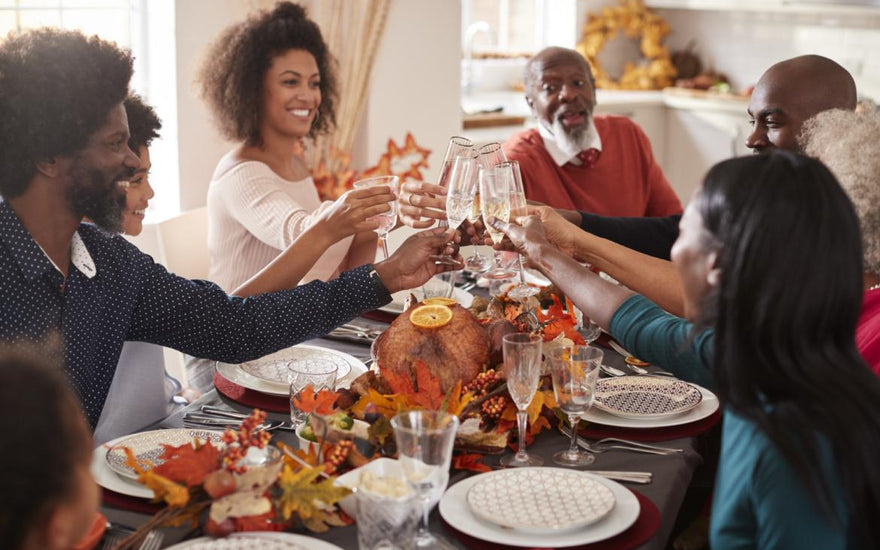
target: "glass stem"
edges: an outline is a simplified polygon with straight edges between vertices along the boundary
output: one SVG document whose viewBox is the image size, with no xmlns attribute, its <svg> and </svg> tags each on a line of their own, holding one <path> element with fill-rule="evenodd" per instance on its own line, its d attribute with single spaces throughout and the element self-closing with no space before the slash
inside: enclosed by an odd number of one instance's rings
<svg viewBox="0 0 880 550">
<path fill-rule="evenodd" d="M 429 515 L 431 507 L 429 503 L 429 499 L 425 499 L 422 504 L 422 513 L 417 532 L 417 538 L 422 539 L 426 539 L 431 537 L 429 530 Z"/>
<path fill-rule="evenodd" d="M 569 421 L 571 428 L 571 440 L 569 450 L 569 454 L 577 454 L 577 436 L 578 438 L 577 427 L 578 419 L 576 415 L 574 416 L 569 416 Z"/>
<path fill-rule="evenodd" d="M 526 450 L 525 437 L 527 426 L 528 415 L 526 410 L 518 409 L 517 414 L 518 436 L 518 450 L 516 454 L 517 460 L 525 460 L 527 456 Z"/>
<path fill-rule="evenodd" d="M 387 235 L 383 235 L 379 237 L 380 239 L 381 244 L 384 256 L 384 259 L 388 259 L 389 255 L 389 253 L 387 243 Z"/>
<path fill-rule="evenodd" d="M 520 286 L 525 286 L 524 269 L 524 263 L 522 255 L 518 255 L 518 264 L 519 274 Z"/>
</svg>

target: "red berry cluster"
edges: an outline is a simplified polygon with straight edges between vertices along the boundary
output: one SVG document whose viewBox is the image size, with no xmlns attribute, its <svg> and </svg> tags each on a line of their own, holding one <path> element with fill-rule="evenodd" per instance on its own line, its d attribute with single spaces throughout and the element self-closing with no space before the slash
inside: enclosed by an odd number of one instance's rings
<svg viewBox="0 0 880 550">
<path fill-rule="evenodd" d="M 266 413 L 255 408 L 253 413 L 242 422 L 238 430 L 226 429 L 221 437 L 226 446 L 223 458 L 223 466 L 232 472 L 241 473 L 245 471 L 246 467 L 237 465 L 245 457 L 248 447 L 264 448 L 271 439 L 271 434 L 264 430 L 259 429 L 266 418 Z"/>
<path fill-rule="evenodd" d="M 483 401 L 481 409 L 484 414 L 489 418 L 498 420 L 507 405 L 507 397 L 503 395 L 498 395 Z"/>
<path fill-rule="evenodd" d="M 484 395 L 488 392 L 490 387 L 497 383 L 500 379 L 494 368 L 480 373 L 470 382 L 464 387 L 464 391 L 473 393 L 476 399 Z"/>
<path fill-rule="evenodd" d="M 325 454 L 324 468 L 326 474 L 334 474 L 337 470 L 346 460 L 353 446 L 353 440 L 342 440 L 327 450 Z"/>
</svg>

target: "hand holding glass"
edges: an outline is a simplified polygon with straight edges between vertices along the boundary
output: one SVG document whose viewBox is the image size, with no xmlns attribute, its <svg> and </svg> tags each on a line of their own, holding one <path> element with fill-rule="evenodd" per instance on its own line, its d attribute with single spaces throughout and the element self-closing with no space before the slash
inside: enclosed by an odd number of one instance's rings
<svg viewBox="0 0 880 550">
<path fill-rule="evenodd" d="M 559 407 L 569 420 L 572 434 L 569 449 L 554 454 L 553 459 L 556 464 L 573 467 L 586 466 L 595 460 L 594 456 L 578 449 L 577 444 L 577 426 L 580 416 L 587 412 L 592 404 L 600 367 L 604 353 L 597 348 L 590 346 L 574 346 L 570 348 L 555 348 L 549 353 L 550 367 L 555 396 Z"/>
<path fill-rule="evenodd" d="M 379 226 L 375 230 L 379 237 L 383 251 L 384 259 L 389 258 L 389 253 L 387 245 L 387 236 L 389 231 L 394 228 L 397 222 L 398 204 L 396 200 L 389 203 L 390 211 L 368 218 L 368 221 L 379 221 Z M 383 186 L 388 186 L 393 194 L 397 197 L 399 192 L 399 180 L 398 176 L 378 176 L 357 181 L 353 184 L 354 188 L 361 188 Z"/>
</svg>

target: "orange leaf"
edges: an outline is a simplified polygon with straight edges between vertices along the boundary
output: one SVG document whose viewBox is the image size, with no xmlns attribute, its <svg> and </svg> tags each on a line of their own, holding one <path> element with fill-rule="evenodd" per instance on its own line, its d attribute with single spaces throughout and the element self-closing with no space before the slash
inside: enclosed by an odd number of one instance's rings
<svg viewBox="0 0 880 550">
<path fill-rule="evenodd" d="M 475 453 L 465 453 L 454 456 L 452 466 L 455 469 L 479 472 L 486 472 L 491 471 L 491 468 L 482 462 L 483 458 L 483 455 Z"/>
<path fill-rule="evenodd" d="M 445 407 L 443 407 L 448 413 L 458 416 L 463 410 L 474 398 L 473 393 L 469 392 L 462 393 L 462 383 L 460 379 L 450 391 L 445 400 Z"/>
<path fill-rule="evenodd" d="M 390 418 L 402 411 L 412 409 L 413 405 L 407 396 L 400 394 L 383 395 L 371 388 L 366 395 L 362 396 L 350 409 L 351 413 L 359 419 L 364 419 L 366 412 L 374 412 L 388 418 Z"/>
<path fill-rule="evenodd" d="M 441 389 L 439 380 L 432 374 L 430 370 L 424 362 L 418 361 L 416 365 L 416 372 L 418 387 L 418 391 L 412 396 L 415 403 L 431 410 L 438 410 L 441 406 L 444 400 L 445 396 Z"/>
<path fill-rule="evenodd" d="M 382 376 L 388 383 L 394 394 L 404 395 L 408 397 L 413 395 L 417 392 L 414 387 L 412 381 L 408 375 L 396 372 L 389 369 L 382 372 Z"/>
<path fill-rule="evenodd" d="M 332 414 L 334 410 L 334 405 L 339 396 L 335 392 L 328 390 L 322 390 L 316 393 L 313 386 L 309 384 L 292 399 L 297 409 L 308 414 L 313 413 L 324 415 Z"/>
<path fill-rule="evenodd" d="M 206 475 L 220 468 L 221 460 L 221 452 L 208 441 L 200 445 L 198 441 L 194 444 L 186 443 L 179 446 L 163 445 L 164 451 L 162 458 L 166 461 L 152 470 L 157 474 L 179 483 L 183 483 L 190 487 L 202 484 Z"/>
</svg>

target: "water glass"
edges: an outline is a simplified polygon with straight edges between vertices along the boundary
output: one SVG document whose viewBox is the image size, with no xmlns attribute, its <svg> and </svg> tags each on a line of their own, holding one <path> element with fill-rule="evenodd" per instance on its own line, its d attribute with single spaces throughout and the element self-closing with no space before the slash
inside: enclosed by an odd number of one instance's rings
<svg viewBox="0 0 880 550">
<path fill-rule="evenodd" d="M 448 483 L 454 439 L 460 421 L 457 417 L 444 412 L 420 410 L 401 413 L 392 418 L 391 423 L 394 430 L 400 461 L 409 484 L 420 498 L 422 502 L 422 515 L 416 538 L 416 548 L 435 548 L 449 546 L 443 539 L 431 534 L 428 529 L 428 520 L 429 512 L 440 499 Z"/>
<path fill-rule="evenodd" d="M 573 346 L 569 348 L 557 348 L 550 351 L 549 358 L 555 396 L 561 411 L 568 417 L 572 433 L 569 449 L 554 454 L 553 459 L 556 464 L 573 467 L 586 466 L 595 461 L 594 456 L 577 449 L 577 426 L 580 416 L 587 412 L 593 402 L 596 383 L 603 356 L 602 350 L 592 346 Z"/>
<path fill-rule="evenodd" d="M 540 335 L 524 333 L 507 334 L 502 338 L 504 364 L 503 368 L 507 381 L 508 391 L 517 409 L 518 443 L 518 450 L 516 454 L 503 457 L 500 462 L 503 467 L 541 466 L 544 460 L 537 456 L 529 455 L 525 449 L 525 438 L 528 417 L 527 409 L 532 400 L 537 389 L 542 367 L 542 339 Z"/>
<path fill-rule="evenodd" d="M 298 409 L 295 402 L 301 400 L 301 392 L 308 391 L 316 393 L 322 390 L 334 391 L 338 368 L 336 363 L 330 360 L 321 358 L 308 358 L 299 360 L 287 362 L 288 373 L 290 410 L 292 423 L 296 425 L 304 423 L 308 417 L 308 413 Z"/>
<path fill-rule="evenodd" d="M 434 276 L 423 284 L 422 289 L 423 299 L 438 297 L 448 298 L 452 297 L 454 290 L 454 286 L 455 272 L 445 272 Z"/>
<path fill-rule="evenodd" d="M 420 516 L 419 500 L 414 490 L 408 485 L 406 477 L 401 470 L 394 471 L 374 472 L 368 467 L 361 473 L 355 497 L 357 504 L 357 525 L 359 550 L 411 550 L 415 548 L 416 531 Z"/>
</svg>

